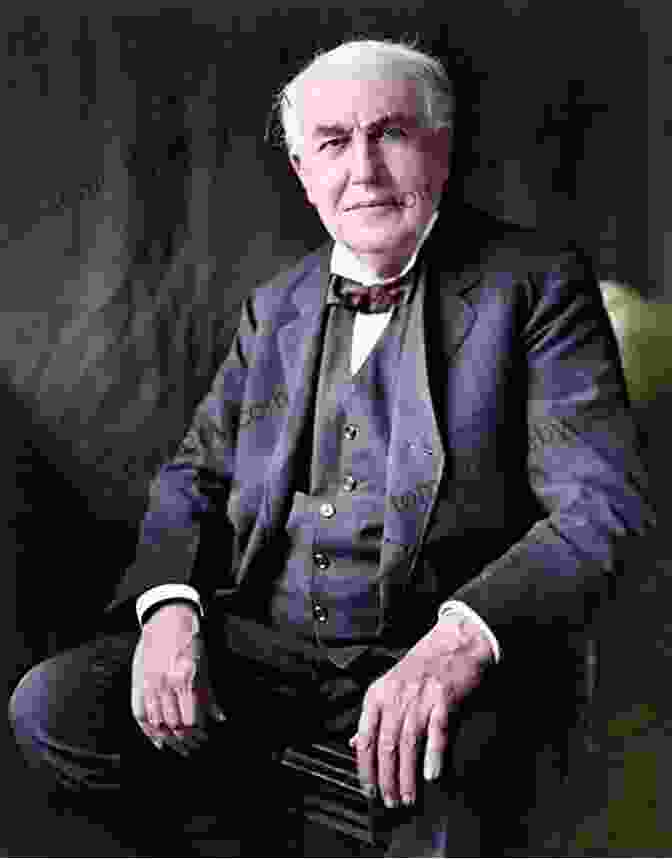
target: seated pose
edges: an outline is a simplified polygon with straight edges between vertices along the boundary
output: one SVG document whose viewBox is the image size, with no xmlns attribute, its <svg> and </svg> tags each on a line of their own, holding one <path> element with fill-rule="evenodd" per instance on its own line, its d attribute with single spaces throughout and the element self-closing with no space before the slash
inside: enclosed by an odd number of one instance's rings
<svg viewBox="0 0 672 859">
<path fill-rule="evenodd" d="M 283 746 L 321 737 L 341 737 L 354 748 L 361 784 L 391 820 L 390 855 L 496 855 L 526 841 L 525 815 L 535 806 L 535 762 L 558 726 L 570 723 L 576 665 L 567 643 L 618 570 L 622 541 L 646 533 L 654 523 L 615 341 L 590 264 L 579 250 L 475 211 L 451 194 L 452 87 L 440 62 L 404 44 L 354 40 L 318 56 L 283 89 L 277 105 L 291 165 L 331 240 L 248 297 L 234 342 L 174 459 L 162 468 L 153 483 L 136 555 L 109 610 L 107 634 L 34 667 L 17 686 L 9 710 L 16 737 L 29 760 L 58 786 L 56 792 L 115 816 L 152 844 L 196 797 L 213 799 L 221 824 L 266 837 L 281 855 L 283 797 L 274 762 Z"/>
</svg>

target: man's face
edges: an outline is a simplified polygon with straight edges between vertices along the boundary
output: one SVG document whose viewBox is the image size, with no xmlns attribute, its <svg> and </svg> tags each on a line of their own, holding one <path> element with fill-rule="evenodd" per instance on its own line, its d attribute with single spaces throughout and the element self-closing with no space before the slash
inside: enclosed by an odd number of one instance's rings
<svg viewBox="0 0 672 859">
<path fill-rule="evenodd" d="M 303 126 L 303 144 L 293 163 L 310 201 L 317 209 L 325 227 L 333 238 L 344 243 L 377 272 L 394 274 L 411 254 L 434 210 L 449 173 L 450 134 L 448 128 L 435 131 L 423 127 L 415 84 L 407 80 L 352 79 L 335 75 L 307 81 L 301 89 L 299 110 Z"/>
</svg>

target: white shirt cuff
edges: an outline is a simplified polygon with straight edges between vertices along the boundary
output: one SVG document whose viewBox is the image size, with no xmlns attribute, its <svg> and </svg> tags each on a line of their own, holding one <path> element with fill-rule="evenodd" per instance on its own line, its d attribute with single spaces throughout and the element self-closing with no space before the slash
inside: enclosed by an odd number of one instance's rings
<svg viewBox="0 0 672 859">
<path fill-rule="evenodd" d="M 136 613 L 140 624 L 142 627 L 142 617 L 152 606 L 159 602 L 169 600 L 189 600 L 197 605 L 201 617 L 204 614 L 199 594 L 194 588 L 188 585 L 176 584 L 164 584 L 152 588 L 142 594 L 136 601 Z"/>
<path fill-rule="evenodd" d="M 479 627 L 487 639 L 492 649 L 493 653 L 494 662 L 499 663 L 501 656 L 501 650 L 497 639 L 492 631 L 480 615 L 463 602 L 458 600 L 447 600 L 439 606 L 438 615 L 439 620 L 448 616 L 458 614 L 470 620 Z"/>
</svg>

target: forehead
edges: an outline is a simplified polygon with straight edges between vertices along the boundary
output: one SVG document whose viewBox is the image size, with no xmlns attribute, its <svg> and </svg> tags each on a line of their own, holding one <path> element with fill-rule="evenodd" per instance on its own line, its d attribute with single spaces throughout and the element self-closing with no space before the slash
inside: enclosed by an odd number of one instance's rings
<svg viewBox="0 0 672 859">
<path fill-rule="evenodd" d="M 305 132 L 310 134 L 316 126 L 342 125 L 348 127 L 365 126 L 382 118 L 388 114 L 398 114 L 412 118 L 419 117 L 419 104 L 416 86 L 413 81 L 401 78 L 385 79 L 370 77 L 353 78 L 334 74 L 304 81 L 299 93 L 301 118 Z"/>
</svg>

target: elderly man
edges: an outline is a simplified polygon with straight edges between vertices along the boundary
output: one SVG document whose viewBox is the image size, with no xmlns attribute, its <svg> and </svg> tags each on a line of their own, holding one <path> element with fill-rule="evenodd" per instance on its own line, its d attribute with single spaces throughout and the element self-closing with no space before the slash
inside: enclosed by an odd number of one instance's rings
<svg viewBox="0 0 672 859">
<path fill-rule="evenodd" d="M 153 485 L 135 562 L 122 582 L 111 614 L 135 605 L 142 630 L 111 635 L 36 667 L 19 683 L 10 708 L 16 735 L 28 757 L 70 789 L 107 792 L 128 777 L 140 740 L 151 750 L 140 777 L 159 791 L 148 766 L 221 747 L 219 793 L 230 802 L 240 787 L 232 755 L 242 752 L 267 804 L 275 804 L 258 761 L 297 737 L 337 734 L 350 738 L 364 788 L 400 817 L 391 851 L 399 855 L 476 855 L 481 848 L 479 818 L 500 850 L 527 804 L 521 774 L 530 749 L 545 742 L 557 708 L 572 708 L 563 676 L 567 636 L 617 569 L 619 541 L 646 532 L 652 521 L 614 338 L 592 272 L 580 252 L 466 208 L 450 195 L 453 92 L 440 62 L 402 44 L 356 40 L 319 56 L 284 89 L 279 104 L 291 164 L 332 240 L 247 299 L 233 345 L 174 460 L 162 468 Z M 186 791 L 184 779 L 169 783 L 178 796 Z"/>
</svg>

